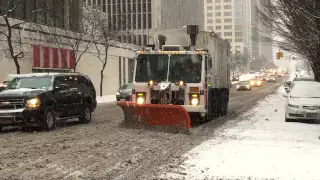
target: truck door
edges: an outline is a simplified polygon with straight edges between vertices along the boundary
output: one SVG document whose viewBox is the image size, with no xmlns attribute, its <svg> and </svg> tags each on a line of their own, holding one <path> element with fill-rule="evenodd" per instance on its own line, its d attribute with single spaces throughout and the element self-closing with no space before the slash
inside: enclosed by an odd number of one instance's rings
<svg viewBox="0 0 320 180">
<path fill-rule="evenodd" d="M 208 100 L 209 96 L 209 88 L 213 85 L 212 83 L 213 79 L 212 64 L 212 57 L 206 56 L 205 57 L 205 89 L 206 97 L 206 101 L 209 102 Z"/>
</svg>

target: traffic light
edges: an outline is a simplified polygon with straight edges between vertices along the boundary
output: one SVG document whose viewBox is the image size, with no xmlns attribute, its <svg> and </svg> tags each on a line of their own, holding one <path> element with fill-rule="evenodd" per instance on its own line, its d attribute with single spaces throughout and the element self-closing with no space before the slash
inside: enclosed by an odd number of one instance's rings
<svg viewBox="0 0 320 180">
<path fill-rule="evenodd" d="M 281 57 L 281 56 L 280 52 L 277 52 L 276 55 L 276 59 L 280 59 Z"/>
</svg>

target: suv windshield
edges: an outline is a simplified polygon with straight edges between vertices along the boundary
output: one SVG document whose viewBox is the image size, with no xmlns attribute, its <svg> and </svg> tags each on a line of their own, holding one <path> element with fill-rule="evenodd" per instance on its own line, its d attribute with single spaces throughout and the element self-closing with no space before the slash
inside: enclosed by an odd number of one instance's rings
<svg viewBox="0 0 320 180">
<path fill-rule="evenodd" d="M 155 54 L 150 55 L 146 54 L 142 54 L 137 57 L 137 63 L 135 81 L 138 82 L 147 82 L 151 80 L 157 81 L 159 81 L 157 82 L 166 81 L 167 77 L 168 66 L 169 56 L 167 55 L 159 54 L 153 55 Z"/>
<path fill-rule="evenodd" d="M 169 81 L 172 82 L 183 81 L 186 83 L 200 83 L 201 81 L 201 74 L 202 56 L 200 55 L 187 55 L 189 54 L 177 55 L 176 54 L 170 56 L 170 64 Z"/>
<path fill-rule="evenodd" d="M 13 79 L 8 85 L 6 89 L 18 89 L 23 88 L 40 89 L 45 89 L 49 90 L 53 88 L 53 78 L 48 76 L 44 77 L 21 77 Z"/>
</svg>

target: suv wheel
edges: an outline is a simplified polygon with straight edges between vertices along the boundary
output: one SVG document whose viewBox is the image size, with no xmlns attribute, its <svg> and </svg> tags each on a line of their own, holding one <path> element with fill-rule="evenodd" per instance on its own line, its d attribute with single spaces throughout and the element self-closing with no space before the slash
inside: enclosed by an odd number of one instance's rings
<svg viewBox="0 0 320 180">
<path fill-rule="evenodd" d="M 86 124 L 91 122 L 92 116 L 91 109 L 90 109 L 88 104 L 87 104 L 83 107 L 85 107 L 81 114 L 79 118 L 79 122 L 83 124 Z"/>
<path fill-rule="evenodd" d="M 52 108 L 51 107 L 47 107 L 49 108 L 46 108 L 43 118 L 44 128 L 48 131 L 49 131 L 53 130 L 56 126 L 56 119 L 55 114 Z"/>
</svg>

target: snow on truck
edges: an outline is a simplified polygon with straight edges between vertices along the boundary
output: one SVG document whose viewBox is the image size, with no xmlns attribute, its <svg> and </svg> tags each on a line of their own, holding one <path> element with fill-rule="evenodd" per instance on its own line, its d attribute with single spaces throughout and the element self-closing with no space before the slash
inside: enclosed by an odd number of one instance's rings
<svg viewBox="0 0 320 180">
<path fill-rule="evenodd" d="M 122 108 L 125 116 L 125 120 L 162 126 L 180 126 L 188 129 L 191 128 L 191 120 L 190 115 L 195 114 L 202 118 L 210 120 L 217 115 L 226 115 L 227 113 L 229 98 L 229 90 L 231 86 L 229 65 L 230 49 L 230 44 L 218 36 L 214 33 L 206 32 L 198 32 L 198 25 L 190 25 L 185 29 L 166 30 L 154 33 L 154 37 L 158 38 L 151 47 L 136 52 L 134 75 L 132 86 L 132 102 L 118 102 L 118 106 Z"/>
</svg>

